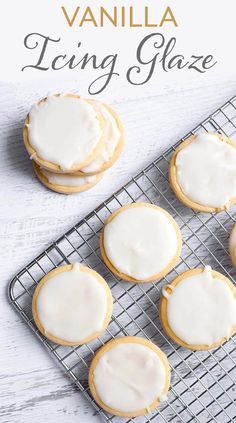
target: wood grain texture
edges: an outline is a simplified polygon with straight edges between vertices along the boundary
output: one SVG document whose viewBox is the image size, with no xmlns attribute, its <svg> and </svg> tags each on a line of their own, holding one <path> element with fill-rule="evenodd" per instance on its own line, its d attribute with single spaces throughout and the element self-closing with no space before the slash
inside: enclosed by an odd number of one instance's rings
<svg viewBox="0 0 236 423">
<path fill-rule="evenodd" d="M 216 108 L 236 93 L 236 81 L 228 81 L 201 88 L 178 91 L 168 91 L 164 94 L 139 98 L 127 98 L 115 103 L 110 97 L 110 103 L 120 114 L 126 130 L 126 143 L 122 156 L 112 169 L 108 171 L 100 184 L 87 192 L 70 196 L 57 194 L 49 191 L 39 183 L 32 171 L 30 161 L 23 146 L 21 131 L 24 119 L 31 105 L 47 91 L 43 88 L 0 86 L 0 161 L 1 191 L 0 214 L 0 242 L 1 262 L 0 307 L 1 311 L 0 366 L 1 389 L 0 396 L 0 421 L 4 423 L 41 423 L 42 419 L 50 423 L 67 423 L 100 421 L 89 405 L 78 392 L 74 386 L 55 364 L 52 359 L 10 305 L 7 296 L 7 287 L 12 276 L 54 240 L 104 200 L 138 171 L 190 130 Z"/>
</svg>

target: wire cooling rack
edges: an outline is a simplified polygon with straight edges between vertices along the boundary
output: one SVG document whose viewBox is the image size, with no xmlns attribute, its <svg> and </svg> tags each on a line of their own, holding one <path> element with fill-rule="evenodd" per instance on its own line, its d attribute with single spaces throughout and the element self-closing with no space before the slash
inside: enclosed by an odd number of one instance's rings
<svg viewBox="0 0 236 423">
<path fill-rule="evenodd" d="M 99 347 L 112 338 L 128 335 L 138 335 L 148 338 L 156 344 L 166 353 L 172 370 L 171 387 L 167 401 L 151 414 L 135 419 L 121 419 L 127 423 L 132 421 L 145 422 L 185 422 L 203 423 L 212 422 L 236 422 L 236 393 L 235 389 L 236 373 L 236 339 L 231 338 L 227 343 L 211 351 L 193 352 L 178 346 L 163 333 L 158 314 L 158 305 L 162 286 L 187 269 L 205 265 L 210 265 L 233 280 L 236 276 L 236 270 L 232 268 L 227 249 L 228 237 L 236 216 L 235 208 L 218 214 L 210 214 L 198 213 L 180 204 L 170 188 L 167 177 L 170 158 L 179 143 L 190 135 L 204 131 L 216 131 L 236 139 L 236 96 L 219 109 L 181 140 L 148 166 L 96 209 L 55 242 L 14 277 L 9 286 L 10 300 L 20 314 L 88 400 L 105 421 L 118 422 L 120 418 L 109 415 L 98 407 L 90 395 L 87 380 L 89 366 L 94 353 Z M 99 339 L 79 347 L 67 347 L 54 344 L 41 335 L 37 329 L 32 318 L 31 303 L 33 292 L 37 284 L 46 273 L 58 266 L 76 261 L 83 262 L 100 273 L 108 282 L 114 298 L 114 310 L 111 322 L 106 332 Z M 123 205 L 138 201 L 144 201 L 157 204 L 164 208 L 175 218 L 181 229 L 184 241 L 180 262 L 167 276 L 157 283 L 134 284 L 121 281 L 112 274 L 102 261 L 99 248 L 99 235 L 105 221 L 112 211 Z"/>
</svg>

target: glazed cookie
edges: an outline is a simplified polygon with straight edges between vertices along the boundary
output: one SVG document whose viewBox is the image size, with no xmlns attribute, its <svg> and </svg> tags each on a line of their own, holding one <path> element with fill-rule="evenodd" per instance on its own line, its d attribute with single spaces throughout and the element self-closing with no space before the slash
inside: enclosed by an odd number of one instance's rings
<svg viewBox="0 0 236 423">
<path fill-rule="evenodd" d="M 111 414 L 124 417 L 132 417 L 144 415 L 157 407 L 161 401 L 166 401 L 170 383 L 170 370 L 167 358 L 163 352 L 155 345 L 151 342 L 139 337 L 125 337 L 110 341 L 101 348 L 95 355 L 92 361 L 89 373 L 89 384 L 90 390 L 96 402 L 105 410 Z"/>
<path fill-rule="evenodd" d="M 180 145 L 175 152 L 171 160 L 169 174 L 171 186 L 179 200 L 189 207 L 198 211 L 209 212 L 217 212 L 228 208 L 236 203 L 236 143 L 230 139 L 218 134 L 203 133 L 189 138 Z"/>
<path fill-rule="evenodd" d="M 209 265 L 204 269 L 196 269 L 187 271 L 180 275 L 169 285 L 167 285 L 163 288 L 160 306 L 160 316 L 163 327 L 167 334 L 171 338 L 178 344 L 186 348 L 194 350 L 208 350 L 222 344 L 232 336 L 236 331 L 236 289 L 232 282 L 220 273 L 212 270 Z"/>
<path fill-rule="evenodd" d="M 175 221 L 166 211 L 159 207 L 148 203 L 133 203 L 116 210 L 108 219 L 105 224 L 100 240 L 101 253 L 105 263 L 110 270 L 120 278 L 133 282 L 150 282 L 159 279 L 168 273 L 176 264 L 180 255 L 182 244 L 181 234 L 178 226 Z"/>
<path fill-rule="evenodd" d="M 96 111 L 97 111 L 102 115 L 104 122 L 104 141 L 102 147 L 99 152 L 95 159 L 85 167 L 81 169 L 79 173 L 89 175 L 93 175 L 100 172 L 103 172 L 112 166 L 119 157 L 121 153 L 124 143 L 124 131 L 123 126 L 118 115 L 113 109 L 106 105 L 100 102 L 96 101 L 91 101 Z"/>
<path fill-rule="evenodd" d="M 229 250 L 232 262 L 234 267 L 236 267 L 236 224 L 235 224 L 232 230 L 229 240 Z"/>
<path fill-rule="evenodd" d="M 29 154 L 39 165 L 50 171 L 71 173 L 80 169 L 89 164 L 97 155 L 102 146 L 103 140 L 103 119 L 100 113 L 96 111 L 90 102 L 81 98 L 77 95 L 71 94 L 59 95 L 52 95 L 42 100 L 32 108 L 26 120 L 23 132 L 24 143 Z"/>
<path fill-rule="evenodd" d="M 32 305 L 33 317 L 36 325 L 42 334 L 55 343 L 63 345 L 81 345 L 90 341 L 98 337 L 107 327 L 111 318 L 112 308 L 112 297 L 110 289 L 104 279 L 96 272 L 85 266 L 76 263 L 59 267 L 51 271 L 41 280 L 36 289 L 33 296 Z"/>
<path fill-rule="evenodd" d="M 41 168 L 33 161 L 33 167 L 36 174 L 39 180 L 48 188 L 56 192 L 60 193 L 69 194 L 76 193 L 88 190 L 98 183 L 102 178 L 103 174 L 101 174 L 90 176 L 79 176 L 72 174 L 62 174 L 51 172 L 45 169 Z"/>
</svg>

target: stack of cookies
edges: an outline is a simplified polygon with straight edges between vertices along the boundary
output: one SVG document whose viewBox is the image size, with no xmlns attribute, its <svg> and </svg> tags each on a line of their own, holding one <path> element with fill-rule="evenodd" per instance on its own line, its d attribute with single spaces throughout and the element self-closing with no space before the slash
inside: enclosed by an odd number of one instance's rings
<svg viewBox="0 0 236 423">
<path fill-rule="evenodd" d="M 45 186 L 54 191 L 67 194 L 85 191 L 98 183 L 101 179 L 105 170 L 111 167 L 121 154 L 124 142 L 124 132 L 122 124 L 116 112 L 108 106 L 98 101 L 84 99 L 74 94 L 54 94 L 38 102 L 31 110 L 26 119 L 23 131 L 24 144 L 32 160 L 34 170 L 38 178 Z"/>
</svg>

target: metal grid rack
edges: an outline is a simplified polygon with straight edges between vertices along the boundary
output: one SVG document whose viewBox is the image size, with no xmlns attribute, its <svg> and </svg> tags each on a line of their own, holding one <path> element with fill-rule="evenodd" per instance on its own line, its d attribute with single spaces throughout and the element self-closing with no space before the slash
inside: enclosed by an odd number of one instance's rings
<svg viewBox="0 0 236 423">
<path fill-rule="evenodd" d="M 146 337 L 158 345 L 167 355 L 172 370 L 171 387 L 167 401 L 151 414 L 135 419 L 128 418 L 121 420 L 127 423 L 132 421 L 143 422 L 192 422 L 197 423 L 218 422 L 223 423 L 236 421 L 235 383 L 236 377 L 236 338 L 232 338 L 225 344 L 213 350 L 195 352 L 179 347 L 166 336 L 160 324 L 158 313 L 158 304 L 163 284 L 170 282 L 175 276 L 188 269 L 208 264 L 232 279 L 236 277 L 236 270 L 232 268 L 227 249 L 228 237 L 236 217 L 235 209 L 217 214 L 197 213 L 180 204 L 171 190 L 167 176 L 169 160 L 179 143 L 191 134 L 206 131 L 217 131 L 231 137 L 236 137 L 236 96 L 235 96 L 176 144 L 169 149 L 96 209 L 55 242 L 14 277 L 9 286 L 10 300 L 20 314 L 88 400 L 105 421 L 117 422 L 121 419 L 108 414 L 99 408 L 90 395 L 87 382 L 88 368 L 94 353 L 98 348 L 110 339 L 118 336 L 135 335 Z M 158 204 L 172 214 L 181 228 L 184 241 L 180 262 L 167 276 L 157 283 L 139 284 L 127 283 L 116 278 L 102 262 L 99 247 L 99 235 L 105 220 L 111 212 L 125 204 L 137 201 L 144 201 Z M 111 322 L 106 332 L 99 339 L 79 347 L 66 347 L 53 344 L 39 333 L 32 319 L 31 302 L 33 292 L 37 284 L 46 273 L 57 266 L 77 261 L 83 262 L 97 271 L 108 281 L 114 300 L 114 309 Z"/>
</svg>

